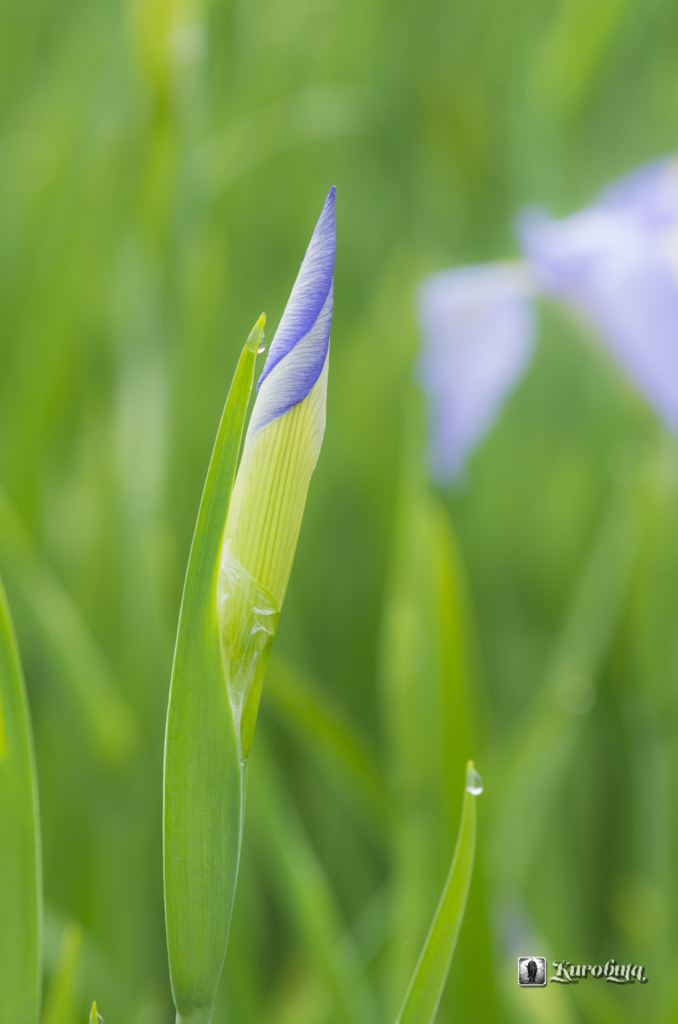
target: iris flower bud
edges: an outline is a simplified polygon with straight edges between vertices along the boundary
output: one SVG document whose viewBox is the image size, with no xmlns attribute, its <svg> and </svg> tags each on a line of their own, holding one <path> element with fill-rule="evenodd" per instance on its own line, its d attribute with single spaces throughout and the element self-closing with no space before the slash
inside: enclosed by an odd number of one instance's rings
<svg viewBox="0 0 678 1024">
<path fill-rule="evenodd" d="M 243 758 L 249 751 L 266 663 L 290 575 L 310 479 L 318 458 L 324 433 L 335 254 L 335 196 L 332 188 L 325 203 L 261 375 L 226 521 L 218 584 L 218 602 L 224 665 L 229 695 L 241 739 Z"/>
</svg>

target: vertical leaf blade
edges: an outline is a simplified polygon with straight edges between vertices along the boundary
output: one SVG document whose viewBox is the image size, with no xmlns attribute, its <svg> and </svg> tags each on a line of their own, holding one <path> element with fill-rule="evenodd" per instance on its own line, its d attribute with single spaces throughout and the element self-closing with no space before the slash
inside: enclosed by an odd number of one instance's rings
<svg viewBox="0 0 678 1024">
<path fill-rule="evenodd" d="M 435 905 L 449 869 L 449 851 L 454 847 L 462 802 L 458 780 L 474 745 L 474 702 L 477 678 L 469 601 L 461 561 L 447 512 L 433 494 L 423 473 L 421 456 L 422 432 L 417 407 L 412 405 L 408 413 L 399 496 L 393 543 L 392 570 L 386 599 L 381 652 L 381 693 L 390 750 L 390 787 L 396 811 L 392 818 L 392 852 L 391 900 L 394 929 L 387 955 L 388 989 L 392 995 L 391 1016 L 396 1017 L 405 983 L 412 975 L 430 924 L 430 907 Z M 494 999 L 494 987 L 488 983 L 483 992 L 484 1007 L 491 1016 Z M 493 959 L 488 944 L 480 941 L 473 955 Z M 455 1008 L 463 998 L 456 983 L 454 993 Z"/>
<path fill-rule="evenodd" d="M 39 1015 L 41 952 L 41 873 L 37 790 L 31 728 L 23 677 L 14 630 L 3 587 L 0 582 L 0 820 L 2 824 L 0 832 L 0 996 L 3 1019 L 18 1024 L 36 1024 Z"/>
<path fill-rule="evenodd" d="M 237 875 L 241 835 L 243 770 L 240 763 L 239 740 L 225 683 L 216 600 L 220 553 L 252 383 L 257 349 L 264 328 L 260 321 L 242 353 L 227 400 L 212 455 L 193 540 L 182 601 L 172 675 L 166 737 L 164 788 L 164 873 L 167 936 L 171 978 L 178 1022 L 209 1022 L 227 945 Z"/>
<path fill-rule="evenodd" d="M 467 782 L 457 843 L 451 867 L 440 901 L 396 1024 L 432 1024 L 441 999 L 462 921 L 472 875 L 475 851 L 476 829 L 476 795 L 471 784 Z M 469 762 L 468 773 L 473 772 L 473 763 Z"/>
</svg>

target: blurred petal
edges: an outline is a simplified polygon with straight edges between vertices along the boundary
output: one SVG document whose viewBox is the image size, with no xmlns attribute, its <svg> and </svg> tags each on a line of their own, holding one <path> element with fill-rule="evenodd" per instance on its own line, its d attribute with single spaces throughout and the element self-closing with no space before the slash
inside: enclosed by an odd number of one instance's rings
<svg viewBox="0 0 678 1024">
<path fill-rule="evenodd" d="M 492 425 L 506 397 L 522 375 L 532 353 L 535 325 L 530 299 L 532 287 L 528 276 L 521 265 L 497 263 L 459 268 L 437 273 L 426 280 L 419 291 L 418 307 L 425 342 L 418 375 L 430 401 L 432 417 L 431 457 L 434 474 L 441 481 L 455 477 L 460 473 L 470 452 Z"/>
<path fill-rule="evenodd" d="M 595 205 L 625 211 L 650 228 L 658 229 L 678 223 L 678 164 L 674 158 L 662 158 L 646 164 L 610 184 L 599 193 Z"/>
<path fill-rule="evenodd" d="M 544 291 L 574 306 L 596 330 L 616 360 L 670 428 L 678 429 L 678 279 L 675 254 L 678 225 L 678 179 L 675 162 L 660 162 L 641 169 L 607 189 L 596 204 L 558 222 L 539 212 L 529 211 L 521 216 L 518 227 L 523 249 L 537 281 Z"/>
</svg>

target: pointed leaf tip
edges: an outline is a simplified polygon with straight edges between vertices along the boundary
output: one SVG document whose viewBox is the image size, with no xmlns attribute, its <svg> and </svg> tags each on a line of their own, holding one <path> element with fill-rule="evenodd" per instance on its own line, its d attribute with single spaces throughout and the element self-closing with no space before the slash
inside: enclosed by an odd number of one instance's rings
<svg viewBox="0 0 678 1024">
<path fill-rule="evenodd" d="M 476 801 L 472 798 L 483 788 L 472 762 L 467 763 L 467 772 L 472 773 L 476 788 L 470 789 L 468 775 L 462 810 L 461 823 L 454 855 L 446 883 L 396 1024 L 433 1024 L 446 982 L 465 908 L 472 875 L 475 850 L 476 822 Z"/>
<path fill-rule="evenodd" d="M 266 314 L 262 313 L 254 326 L 247 339 L 247 346 L 251 352 L 259 352 L 264 339 L 264 329 L 266 321 Z"/>
<path fill-rule="evenodd" d="M 96 1001 L 94 1001 L 91 1010 L 89 1020 L 89 1024 L 104 1024 L 103 1019 L 97 1010 L 97 1006 Z"/>
<path fill-rule="evenodd" d="M 216 592 L 225 519 L 229 508 L 248 404 L 251 394 L 257 347 L 263 334 L 261 317 L 253 332 L 254 350 L 245 344 L 225 406 L 210 463 L 189 558 L 173 664 L 165 750 L 164 783 L 164 863 L 166 923 L 170 971 L 178 1021 L 209 1021 L 225 954 L 237 874 L 242 810 L 242 774 L 239 743 L 230 707 L 224 699 L 225 680 L 216 602 Z"/>
</svg>

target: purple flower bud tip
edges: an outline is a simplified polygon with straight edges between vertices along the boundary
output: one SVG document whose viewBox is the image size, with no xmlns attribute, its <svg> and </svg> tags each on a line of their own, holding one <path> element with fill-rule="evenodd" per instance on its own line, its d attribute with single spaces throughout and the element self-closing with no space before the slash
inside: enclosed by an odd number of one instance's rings
<svg viewBox="0 0 678 1024">
<path fill-rule="evenodd" d="M 271 344 L 266 362 L 257 386 L 258 399 L 253 414 L 254 428 L 259 430 L 306 398 L 319 378 L 328 356 L 333 304 L 333 279 L 336 245 L 335 206 L 335 186 L 330 190 L 317 223 L 277 331 Z"/>
</svg>

